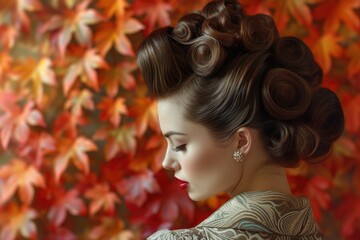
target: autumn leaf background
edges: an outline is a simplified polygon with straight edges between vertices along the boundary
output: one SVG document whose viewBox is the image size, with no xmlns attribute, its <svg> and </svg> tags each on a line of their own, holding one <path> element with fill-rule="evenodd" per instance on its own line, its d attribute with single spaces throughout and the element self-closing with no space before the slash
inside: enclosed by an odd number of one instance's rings
<svg viewBox="0 0 360 240">
<path fill-rule="evenodd" d="M 142 239 L 160 228 L 182 228 L 196 225 L 228 199 L 225 195 L 216 196 L 206 201 L 195 203 L 190 201 L 186 193 L 179 190 L 172 178 L 160 167 L 165 146 L 157 125 L 155 102 L 146 95 L 146 90 L 135 60 L 140 43 L 153 29 L 175 23 L 185 13 L 201 8 L 208 0 L 6 0 L 0 2 L 0 240 L 31 239 L 91 239 Z M 332 154 L 326 162 L 315 165 L 302 165 L 297 169 L 289 169 L 288 174 L 293 193 L 310 198 L 315 217 L 324 233 L 331 239 L 360 239 L 360 22 L 360 0 L 242 0 L 245 10 L 250 14 L 263 13 L 272 15 L 282 35 L 294 35 L 303 39 L 312 49 L 316 59 L 324 71 L 324 85 L 335 91 L 341 99 L 346 119 L 345 132 L 335 144 Z"/>
</svg>

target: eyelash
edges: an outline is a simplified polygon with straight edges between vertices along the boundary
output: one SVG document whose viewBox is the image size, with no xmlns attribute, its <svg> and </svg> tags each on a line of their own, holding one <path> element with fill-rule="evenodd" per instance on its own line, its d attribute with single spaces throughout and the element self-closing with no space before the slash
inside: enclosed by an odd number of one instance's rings
<svg viewBox="0 0 360 240">
<path fill-rule="evenodd" d="M 173 151 L 177 152 L 181 151 L 185 151 L 186 149 L 186 144 L 185 144 L 178 146 L 174 148 L 173 147 Z"/>
</svg>

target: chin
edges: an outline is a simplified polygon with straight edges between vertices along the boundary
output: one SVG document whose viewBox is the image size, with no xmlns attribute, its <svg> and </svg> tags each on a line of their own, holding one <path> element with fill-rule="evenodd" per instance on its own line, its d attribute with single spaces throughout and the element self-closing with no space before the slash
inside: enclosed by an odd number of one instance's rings
<svg viewBox="0 0 360 240">
<path fill-rule="evenodd" d="M 194 201 L 201 201 L 209 199 L 211 196 L 202 194 L 195 194 L 189 193 L 189 198 Z"/>
</svg>

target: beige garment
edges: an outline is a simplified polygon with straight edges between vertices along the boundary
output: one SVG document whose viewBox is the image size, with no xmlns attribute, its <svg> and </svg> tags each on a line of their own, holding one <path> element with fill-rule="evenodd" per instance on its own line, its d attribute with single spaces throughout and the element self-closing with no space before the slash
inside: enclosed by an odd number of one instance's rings
<svg viewBox="0 0 360 240">
<path fill-rule="evenodd" d="M 194 228 L 174 230 L 160 230 L 149 237 L 148 240 L 219 240 L 226 240 L 239 239 L 243 240 L 252 239 L 297 239 L 301 240 L 322 239 L 326 239 L 320 232 L 312 213 L 309 200 L 305 198 L 292 196 L 292 195 L 268 191 L 258 191 L 256 192 L 249 192 L 241 194 L 231 199 L 222 206 L 208 218 Z"/>
</svg>

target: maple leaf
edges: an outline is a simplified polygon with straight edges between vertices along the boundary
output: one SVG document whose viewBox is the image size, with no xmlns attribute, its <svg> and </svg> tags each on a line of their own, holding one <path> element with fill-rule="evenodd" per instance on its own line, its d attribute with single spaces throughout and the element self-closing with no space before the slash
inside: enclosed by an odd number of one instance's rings
<svg viewBox="0 0 360 240">
<path fill-rule="evenodd" d="M 109 160 L 116 156 L 116 155 L 120 153 L 124 153 L 134 155 L 137 146 L 136 139 L 136 135 L 135 128 L 132 124 L 128 124 L 115 129 L 105 127 L 98 130 L 94 135 L 93 139 L 98 140 L 102 140 L 106 139 L 105 148 L 104 147 L 105 155 L 105 159 Z"/>
<path fill-rule="evenodd" d="M 310 26 L 312 23 L 312 17 L 310 9 L 308 5 L 309 4 L 313 4 L 318 2 L 321 0 L 277 0 L 279 1 L 274 1 L 269 5 L 275 9 L 274 17 L 273 15 L 274 20 L 277 24 L 279 31 L 282 31 L 286 26 L 289 21 L 289 13 L 301 24 L 306 26 Z"/>
<path fill-rule="evenodd" d="M 355 75 L 360 73 L 360 43 L 354 43 L 348 47 L 346 52 L 350 59 L 350 62 L 347 69 L 348 69 L 348 76 L 349 78 L 353 78 Z"/>
<path fill-rule="evenodd" d="M 311 31 L 310 35 L 305 41 L 309 46 L 312 50 L 315 58 L 322 68 L 326 75 L 330 70 L 332 65 L 332 57 L 339 58 L 343 55 L 343 48 L 339 44 L 343 38 L 332 33 L 326 33 L 321 36 L 315 31 Z"/>
<path fill-rule="evenodd" d="M 0 178 L 4 181 L 1 187 L 0 192 L 2 193 L 0 197 L 0 204 L 7 202 L 14 194 L 18 188 L 18 193 L 22 202 L 26 204 L 30 204 L 34 197 L 34 186 L 41 187 L 45 187 L 45 182 L 43 177 L 35 167 L 31 165 L 27 165 L 23 160 L 17 159 L 13 159 L 9 164 L 3 165 L 0 169 Z"/>
<path fill-rule="evenodd" d="M 3 148 L 6 149 L 12 136 L 18 143 L 24 143 L 28 140 L 30 132 L 29 125 L 34 126 L 45 126 L 45 123 L 41 114 L 37 109 L 34 109 L 35 104 L 31 101 L 27 102 L 22 110 L 17 103 L 18 99 L 13 92 L 4 92 L 0 94 L 0 112 L 3 111 L 3 113 L 0 117 L 0 129 L 1 143 Z"/>
<path fill-rule="evenodd" d="M 87 49 L 80 60 L 74 63 L 70 66 L 68 71 L 64 78 L 63 87 L 65 94 L 68 94 L 69 90 L 74 84 L 76 79 L 79 77 L 81 81 L 90 87 L 97 91 L 99 90 L 98 77 L 95 69 L 103 68 L 107 68 L 108 66 L 104 59 L 97 53 L 96 49 Z"/>
<path fill-rule="evenodd" d="M 124 98 L 120 97 L 113 99 L 109 97 L 104 97 L 100 103 L 98 104 L 98 108 L 102 110 L 100 117 L 101 120 L 109 120 L 111 124 L 115 127 L 118 127 L 121 121 L 121 114 L 126 114 L 128 113 Z"/>
<path fill-rule="evenodd" d="M 94 107 L 93 97 L 92 93 L 88 90 L 84 89 L 80 91 L 76 89 L 72 91 L 71 91 L 65 103 L 65 108 L 66 110 L 71 109 L 72 115 L 77 116 L 82 116 L 82 109 L 84 108 L 90 110 L 94 110 L 95 105 Z"/>
<path fill-rule="evenodd" d="M 135 122 L 136 124 L 136 128 L 137 136 L 141 137 L 145 132 L 147 129 L 149 125 L 153 130 L 158 131 L 158 123 L 157 114 L 156 101 L 150 98 L 146 97 L 144 98 L 137 98 L 133 107 L 130 108 L 130 110 L 129 115 L 136 118 Z"/>
<path fill-rule="evenodd" d="M 118 16 L 115 22 L 106 22 L 99 25 L 98 29 L 95 34 L 95 42 L 102 55 L 106 55 L 110 48 L 114 45 L 117 51 L 122 54 L 130 56 L 134 56 L 135 55 L 130 41 L 126 35 L 131 34 L 138 32 L 145 27 L 136 19 L 131 17 L 129 13 Z"/>
<path fill-rule="evenodd" d="M 339 27 L 341 22 L 345 23 L 346 26 L 355 31 L 358 32 L 360 31 L 360 18 L 356 14 L 355 10 L 360 7 L 360 2 L 357 0 L 329 0 L 321 2 L 323 3 L 314 9 L 314 15 L 316 19 L 321 19 L 325 21 L 324 26 L 324 31 L 327 32 L 333 32 L 333 33 L 337 31 Z"/>
<path fill-rule="evenodd" d="M 21 80 L 24 86 L 30 80 L 32 84 L 33 93 L 35 97 L 37 103 L 40 103 L 43 97 L 44 91 L 43 84 L 55 86 L 56 84 L 56 80 L 54 72 L 51 68 L 53 62 L 48 58 L 44 57 L 37 61 L 33 58 L 29 58 L 22 61 L 14 67 L 14 74 L 17 79 Z"/>
<path fill-rule="evenodd" d="M 169 12 L 173 10 L 172 6 L 168 3 L 162 0 L 139 0 L 134 2 L 131 9 L 133 10 L 136 15 L 145 15 L 143 22 L 144 22 L 146 27 L 144 30 L 146 35 L 152 31 L 155 27 L 156 23 L 157 24 L 161 27 L 168 26 L 171 22 Z"/>
<path fill-rule="evenodd" d="M 20 207 L 13 203 L 10 203 L 6 210 L 4 214 L 6 214 L 8 220 L 2 224 L 2 228 L 0 234 L 0 238 L 3 240 L 15 240 L 17 235 L 20 233 L 20 235 L 26 238 L 37 239 L 37 231 L 35 223 L 33 221 L 37 216 L 36 210 L 30 208 L 25 205 Z"/>
<path fill-rule="evenodd" d="M 72 160 L 75 166 L 80 170 L 86 172 L 84 173 L 89 173 L 89 158 L 86 152 L 93 151 L 97 150 L 97 146 L 90 140 L 84 137 L 79 136 L 75 140 L 69 139 L 65 139 L 60 142 L 58 148 L 59 152 L 54 161 L 54 165 L 55 177 L 56 181 L 58 181 L 69 163 L 70 160 Z"/>
<path fill-rule="evenodd" d="M 187 192 L 179 191 L 178 183 L 173 177 L 169 179 L 168 173 L 167 175 L 165 171 L 160 171 L 156 175 L 156 179 L 157 179 L 161 189 L 159 193 L 149 195 L 145 203 L 140 208 L 135 205 L 128 204 L 131 213 L 130 220 L 135 223 L 145 223 L 145 227 L 144 232 L 154 232 L 154 231 L 165 227 L 170 228 L 175 220 L 181 215 L 185 217 L 187 222 L 192 222 L 194 215 L 194 205 L 187 195 Z"/>
<path fill-rule="evenodd" d="M 345 124 L 345 129 L 350 133 L 357 133 L 360 128 L 360 95 L 356 95 L 358 96 L 353 97 L 351 101 L 344 105 L 344 113 L 346 121 Z"/>
<path fill-rule="evenodd" d="M 118 192 L 124 196 L 126 201 L 136 204 L 138 206 L 142 206 L 147 198 L 147 193 L 156 193 L 160 191 L 160 188 L 152 172 L 147 170 L 140 173 L 131 176 L 118 183 L 116 187 L 117 187 Z"/>
<path fill-rule="evenodd" d="M 107 212 L 112 215 L 114 213 L 115 203 L 119 203 L 119 199 L 116 194 L 110 191 L 109 188 L 108 184 L 104 183 L 105 184 L 99 184 L 95 185 L 92 189 L 90 189 L 85 192 L 85 196 L 91 200 L 93 201 L 90 204 L 90 214 L 93 215 L 97 212 L 102 208 Z"/>
<path fill-rule="evenodd" d="M 0 4 L 0 9 L 5 9 L 12 13 L 12 19 L 15 21 L 16 25 L 20 25 L 24 31 L 28 31 L 30 26 L 30 22 L 29 18 L 26 13 L 26 11 L 30 12 L 34 12 L 39 11 L 43 9 L 43 7 L 40 1 L 36 0 L 11 0 L 7 1 L 1 1 Z"/>
<path fill-rule="evenodd" d="M 248 15 L 263 14 L 271 15 L 271 14 L 264 0 L 243 0 L 241 3 L 244 7 Z"/>
<path fill-rule="evenodd" d="M 330 194 L 326 191 L 330 188 L 331 184 L 331 182 L 327 179 L 322 176 L 316 176 L 309 180 L 305 188 L 305 192 L 306 196 L 308 196 L 310 200 L 315 219 L 318 220 L 321 218 L 321 209 L 327 209 L 330 207 L 331 203 L 331 199 Z"/>
<path fill-rule="evenodd" d="M 62 136 L 66 138 L 72 138 L 70 139 L 76 138 L 78 134 L 78 130 L 77 127 L 79 126 L 83 126 L 87 124 L 87 119 L 84 117 L 80 115 L 76 115 L 72 114 L 69 112 L 63 112 L 55 119 L 54 126 L 52 131 L 54 135 L 55 135 L 59 138 Z"/>
<path fill-rule="evenodd" d="M 342 219 L 341 224 L 341 231 L 343 235 L 346 239 L 357 239 L 358 235 L 360 232 L 359 221 L 360 223 L 360 197 L 358 196 L 354 196 L 354 195 L 350 193 L 351 194 L 347 194 L 341 198 L 341 203 L 337 210 L 336 211 L 336 216 L 338 219 Z"/>
<path fill-rule="evenodd" d="M 99 0 L 96 6 L 101 9 L 104 9 L 104 14 L 106 18 L 111 18 L 113 15 L 120 16 L 125 14 L 125 10 L 129 5 L 127 1 L 125 0 Z"/>
<path fill-rule="evenodd" d="M 12 58 L 8 53 L 4 51 L 0 51 L 0 84 L 3 81 L 6 74 L 10 68 L 11 62 L 12 62 Z"/>
<path fill-rule="evenodd" d="M 111 97 L 115 97 L 119 91 L 119 84 L 120 82 L 121 86 L 127 90 L 133 90 L 135 87 L 136 81 L 134 75 L 131 73 L 137 69 L 137 67 L 136 63 L 130 62 L 121 62 L 118 66 L 114 67 L 113 67 L 107 71 L 104 71 L 101 75 L 103 80 L 103 84 L 105 87 L 107 95 Z"/>
<path fill-rule="evenodd" d="M 60 226 L 65 220 L 67 215 L 67 211 L 73 215 L 77 215 L 85 213 L 86 209 L 86 207 L 82 199 L 78 197 L 79 193 L 77 189 L 71 189 L 71 190 L 58 197 L 53 205 L 49 210 L 47 216 L 50 221 L 57 226 Z"/>
<path fill-rule="evenodd" d="M 28 137 L 32 140 L 30 141 L 29 142 L 19 146 L 19 150 L 17 151 L 22 158 L 30 158 L 34 163 L 34 165 L 38 167 L 42 165 L 44 157 L 50 153 L 53 153 L 56 149 L 55 145 L 56 147 L 55 139 L 49 134 L 45 132 L 42 132 L 38 134 L 36 133 L 31 133 L 30 137 Z"/>
<path fill-rule="evenodd" d="M 6 50 L 11 49 L 14 45 L 16 39 L 18 35 L 18 32 L 15 27 L 4 24 L 1 24 L 0 27 L 0 32 L 2 33 L 0 37 L 0 47 L 2 50 Z"/>
<path fill-rule="evenodd" d="M 60 51 L 61 56 L 64 56 L 67 47 L 70 41 L 72 36 L 75 35 L 76 40 L 82 45 L 86 45 L 90 43 L 91 38 L 92 34 L 89 25 L 95 24 L 101 21 L 102 19 L 101 15 L 93 9 L 89 9 L 87 8 L 90 3 L 90 0 L 85 0 L 76 5 L 74 9 L 66 9 L 60 14 L 51 17 L 51 19 L 44 24 L 40 30 L 41 32 L 52 31 L 56 31 L 55 37 L 54 41 L 55 41 Z"/>
</svg>

